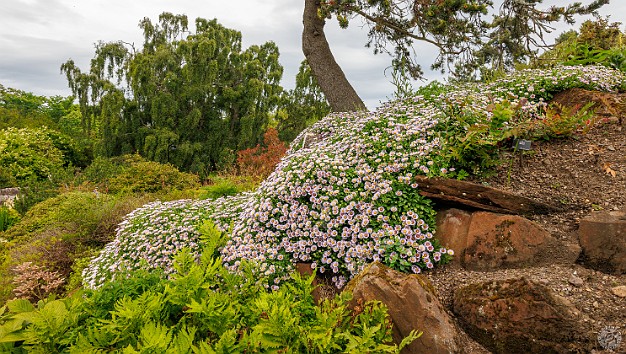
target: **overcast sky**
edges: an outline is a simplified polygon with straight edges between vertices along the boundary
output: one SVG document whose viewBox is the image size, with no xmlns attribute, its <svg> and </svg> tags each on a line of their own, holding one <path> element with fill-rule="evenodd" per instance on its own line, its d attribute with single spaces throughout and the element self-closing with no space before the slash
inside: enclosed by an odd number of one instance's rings
<svg viewBox="0 0 626 354">
<path fill-rule="evenodd" d="M 208 19 L 217 18 L 219 22 L 227 27 L 242 31 L 244 47 L 272 40 L 277 44 L 281 52 L 280 61 L 284 67 L 283 86 L 289 88 L 293 87 L 299 64 L 304 57 L 300 47 L 303 0 L 230 0 L 226 1 L 206 0 L 79 0 L 0 0 L 0 84 L 40 95 L 70 95 L 66 80 L 60 73 L 60 65 L 71 57 L 83 71 L 88 71 L 88 64 L 94 53 L 94 43 L 101 40 L 106 42 L 121 40 L 135 43 L 139 48 L 143 39 L 137 22 L 146 16 L 156 22 L 160 13 L 167 11 L 176 14 L 187 14 L 191 24 L 196 17 Z M 373 109 L 392 95 L 394 89 L 385 73 L 390 61 L 386 55 L 373 55 L 370 49 L 364 48 L 367 30 L 361 27 L 361 21 L 355 20 L 347 31 L 339 29 L 334 20 L 327 24 L 327 37 L 336 58 L 350 80 L 369 108 Z M 610 20 L 626 23 L 626 0 L 612 0 L 601 10 L 601 15 L 611 15 Z M 416 49 L 422 56 L 420 61 L 427 70 L 435 55 L 433 49 L 425 44 Z M 570 1 L 546 0 L 546 4 L 566 4 Z M 439 74 L 426 72 L 428 80 L 438 78 Z M 565 28 L 561 27 L 555 33 L 560 33 Z"/>
</svg>

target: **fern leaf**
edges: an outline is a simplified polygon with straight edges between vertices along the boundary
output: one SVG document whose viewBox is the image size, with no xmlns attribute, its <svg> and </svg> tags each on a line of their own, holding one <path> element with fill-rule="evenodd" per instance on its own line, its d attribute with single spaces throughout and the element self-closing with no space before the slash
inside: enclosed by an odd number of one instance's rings
<svg viewBox="0 0 626 354">
<path fill-rule="evenodd" d="M 16 300 L 11 300 L 7 302 L 6 306 L 9 310 L 10 312 L 17 313 L 31 312 L 35 310 L 35 308 L 32 304 L 32 303 L 25 299 L 14 299 Z"/>
</svg>

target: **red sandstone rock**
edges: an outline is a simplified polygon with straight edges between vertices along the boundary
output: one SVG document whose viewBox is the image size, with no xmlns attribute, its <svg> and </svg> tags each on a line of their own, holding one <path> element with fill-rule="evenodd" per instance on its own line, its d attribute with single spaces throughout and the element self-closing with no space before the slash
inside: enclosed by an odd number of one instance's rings
<svg viewBox="0 0 626 354">
<path fill-rule="evenodd" d="M 571 303 L 555 294 L 546 286 L 521 278 L 473 284 L 459 289 L 454 294 L 454 312 L 470 336 L 494 353 L 578 353 L 589 352 L 594 344 L 589 330 L 582 327 L 583 316 Z"/>
<path fill-rule="evenodd" d="M 579 234 L 579 241 L 583 251 L 583 258 L 586 264 L 595 269 L 609 273 L 618 274 L 626 274 L 626 212 L 620 211 L 605 212 L 595 213 L 580 221 Z"/>
<path fill-rule="evenodd" d="M 556 247 L 556 240 L 546 231 L 537 224 L 520 216 L 499 214 L 487 212 L 478 212 L 470 213 L 456 209 L 449 209 L 439 213 L 437 220 L 437 237 L 445 247 L 452 249 L 457 253 L 455 257 L 465 269 L 484 271 L 506 268 L 522 267 L 539 263 L 547 259 L 550 247 Z"/>
<path fill-rule="evenodd" d="M 413 330 L 423 331 L 423 335 L 408 346 L 403 349 L 402 353 L 427 353 L 431 354 L 442 353 L 463 353 L 463 348 L 460 338 L 459 331 L 437 298 L 430 282 L 424 276 L 404 274 L 391 269 L 377 262 L 370 265 L 355 278 L 348 283 L 346 290 L 353 293 L 353 303 L 358 303 L 359 299 L 363 301 L 378 300 L 384 303 L 388 308 L 389 314 L 393 322 L 393 334 L 394 340 L 397 344 Z"/>
</svg>

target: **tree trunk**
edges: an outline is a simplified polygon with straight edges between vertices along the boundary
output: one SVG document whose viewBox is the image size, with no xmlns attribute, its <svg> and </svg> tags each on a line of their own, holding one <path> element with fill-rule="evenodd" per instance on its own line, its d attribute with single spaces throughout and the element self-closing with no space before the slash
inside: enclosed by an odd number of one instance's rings
<svg viewBox="0 0 626 354">
<path fill-rule="evenodd" d="M 305 0 L 305 4 L 303 18 L 302 49 L 310 67 L 321 89 L 324 93 L 331 107 L 332 111 L 337 112 L 364 110 L 367 108 L 345 76 L 341 68 L 335 60 L 325 36 L 324 32 L 325 20 L 318 17 L 317 12 L 320 0 Z"/>
</svg>

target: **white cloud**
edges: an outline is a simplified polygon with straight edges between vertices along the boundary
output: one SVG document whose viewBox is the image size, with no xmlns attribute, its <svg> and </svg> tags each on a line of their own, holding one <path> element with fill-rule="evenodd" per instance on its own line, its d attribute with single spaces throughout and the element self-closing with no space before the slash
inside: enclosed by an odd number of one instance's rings
<svg viewBox="0 0 626 354">
<path fill-rule="evenodd" d="M 301 50 L 302 0 L 273 0 L 269 1 L 235 0 L 223 1 L 169 0 L 4 0 L 0 14 L 0 84 L 43 95 L 69 95 L 69 89 L 59 70 L 61 64 L 71 57 L 85 71 L 94 51 L 94 44 L 100 40 L 107 41 L 123 40 L 140 46 L 142 39 L 138 23 L 144 16 L 156 21 L 159 14 L 165 11 L 187 15 L 192 23 L 197 16 L 208 19 L 216 18 L 224 25 L 242 32 L 244 45 L 259 44 L 273 39 L 281 50 L 281 62 L 285 68 L 283 83 L 284 87 L 292 87 L 299 64 L 303 57 Z M 384 72 L 389 65 L 389 58 L 384 55 L 373 56 L 371 49 L 365 48 L 367 28 L 360 28 L 358 19 L 346 30 L 339 29 L 334 21 L 328 21 L 326 34 L 336 58 L 359 93 L 372 109 L 392 94 L 393 88 Z M 611 15 L 611 21 L 626 21 L 626 1 L 613 1 L 600 11 L 604 15 Z M 441 76 L 427 71 L 434 57 L 432 48 L 419 46 L 418 50 L 427 78 L 436 78 Z M 563 3 L 556 0 L 546 0 L 545 6 Z M 559 26 L 553 35 L 560 33 L 565 28 Z"/>
</svg>

